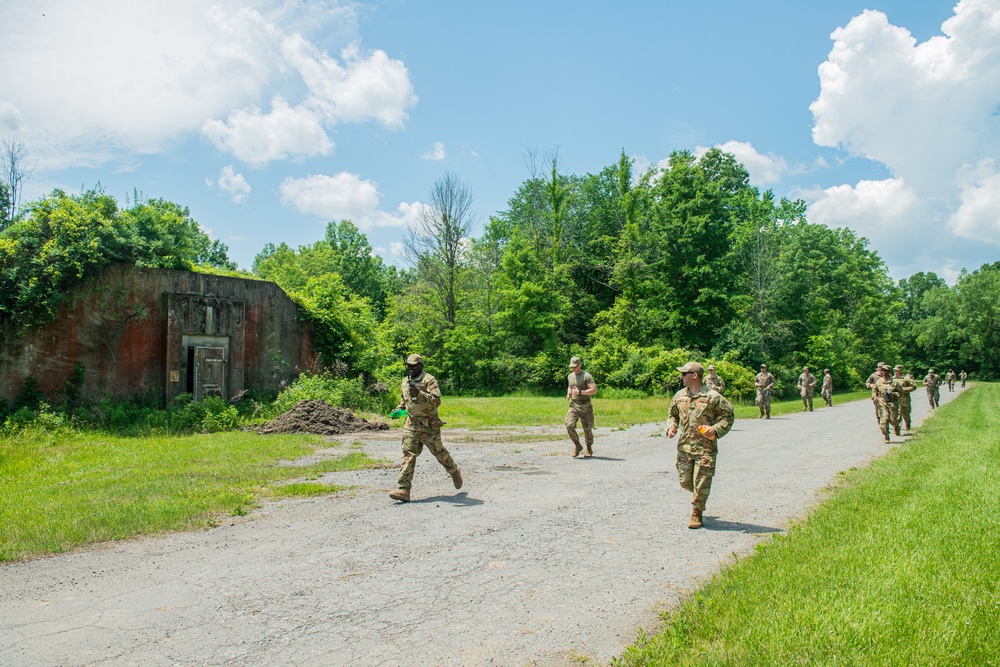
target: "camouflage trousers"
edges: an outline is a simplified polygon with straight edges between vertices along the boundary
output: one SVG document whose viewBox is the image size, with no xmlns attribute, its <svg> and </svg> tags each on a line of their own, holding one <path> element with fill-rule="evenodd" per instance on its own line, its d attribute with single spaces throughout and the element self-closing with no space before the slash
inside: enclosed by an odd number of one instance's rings
<svg viewBox="0 0 1000 667">
<path fill-rule="evenodd" d="M 910 430 L 911 416 L 911 409 L 912 403 L 908 398 L 905 402 L 901 402 L 899 408 L 899 423 L 903 424 L 906 430 Z"/>
<path fill-rule="evenodd" d="M 832 406 L 832 390 L 828 389 L 822 389 L 820 393 L 824 400 L 827 406 Z"/>
<path fill-rule="evenodd" d="M 759 410 L 761 416 L 770 415 L 771 399 L 771 390 L 765 391 L 758 390 L 755 403 Z"/>
<path fill-rule="evenodd" d="M 879 426 L 885 438 L 889 439 L 890 428 L 898 432 L 900 423 L 900 412 L 898 403 L 879 400 L 877 405 Z"/>
<path fill-rule="evenodd" d="M 931 408 L 939 407 L 940 395 L 939 389 L 936 389 L 927 391 L 927 397 Z"/>
<path fill-rule="evenodd" d="M 717 452 L 710 453 L 696 454 L 678 451 L 676 465 L 680 485 L 683 489 L 693 492 L 691 503 L 695 509 L 704 511 L 711 489 L 716 464 Z"/>
<path fill-rule="evenodd" d="M 402 463 L 397 485 L 401 489 L 407 489 L 411 488 L 417 458 L 421 453 L 425 444 L 449 474 L 453 474 L 458 468 L 447 449 L 443 445 L 439 429 L 429 432 L 404 429 L 403 433 L 402 454 Z"/>
<path fill-rule="evenodd" d="M 584 433 L 585 443 L 588 450 L 592 448 L 594 440 L 593 432 L 594 424 L 594 412 L 592 403 L 588 403 L 581 405 L 570 405 L 565 418 L 565 425 L 569 436 L 572 442 L 576 445 L 580 444 L 579 436 L 576 428 L 578 420 L 581 424 Z"/>
<path fill-rule="evenodd" d="M 808 390 L 801 391 L 801 396 L 805 410 L 813 411 L 813 405 L 814 393 L 812 389 Z"/>
</svg>

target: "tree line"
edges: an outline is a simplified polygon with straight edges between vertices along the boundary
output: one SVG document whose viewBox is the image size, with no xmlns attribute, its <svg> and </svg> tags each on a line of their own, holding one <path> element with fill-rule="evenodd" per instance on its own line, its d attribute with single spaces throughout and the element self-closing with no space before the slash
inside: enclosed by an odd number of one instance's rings
<svg viewBox="0 0 1000 667">
<path fill-rule="evenodd" d="M 404 237 L 407 268 L 398 269 L 374 255 L 366 237 L 350 220 L 330 221 L 323 238 L 303 247 L 267 244 L 255 258 L 249 273 L 235 271 L 224 244 L 209 240 L 181 206 L 160 200 L 142 201 L 124 209 L 98 189 L 73 196 L 58 191 L 27 206 L 0 235 L 0 320 L 25 316 L 28 324 L 44 320 L 68 282 L 83 280 L 107 263 L 118 261 L 175 268 L 205 267 L 278 282 L 314 324 L 319 355 L 332 374 L 382 379 L 390 387 L 402 373 L 405 354 L 420 352 L 447 392 L 498 394 L 521 390 L 561 391 L 570 357 L 578 354 L 603 388 L 649 394 L 677 387 L 675 367 L 692 358 L 715 363 L 735 399 L 751 398 L 754 370 L 764 362 L 788 391 L 803 365 L 831 369 L 838 388 L 858 388 L 878 361 L 901 362 L 921 373 L 928 367 L 964 369 L 983 380 L 1000 377 L 1000 262 L 961 274 L 953 287 L 933 273 L 920 273 L 894 283 L 878 253 L 852 231 L 809 223 L 804 202 L 780 199 L 751 185 L 747 170 L 733 156 L 714 149 L 699 157 L 683 150 L 670 155 L 667 167 L 636 175 L 626 154 L 596 174 L 566 174 L 554 155 L 541 166 L 529 159 L 529 175 L 508 201 L 507 208 L 482 221 L 474 218 L 472 190 L 453 173 L 435 182 L 426 208 Z"/>
</svg>

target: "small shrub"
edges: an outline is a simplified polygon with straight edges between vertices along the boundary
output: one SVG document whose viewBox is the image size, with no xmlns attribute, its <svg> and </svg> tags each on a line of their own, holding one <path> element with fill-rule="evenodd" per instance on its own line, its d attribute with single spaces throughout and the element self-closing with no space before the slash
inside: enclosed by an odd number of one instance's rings
<svg viewBox="0 0 1000 667">
<path fill-rule="evenodd" d="M 14 413 L 23 408 L 27 408 L 32 411 L 38 409 L 45 396 L 41 393 L 37 379 L 32 376 L 28 376 L 23 379 L 22 385 L 17 395 L 14 400 L 13 407 Z"/>
<path fill-rule="evenodd" d="M 366 391 L 361 378 L 340 378 L 324 373 L 313 374 L 304 372 L 291 385 L 280 393 L 269 411 L 276 415 L 287 411 L 299 401 L 306 400 L 323 400 L 332 405 L 357 410 L 379 413 L 385 413 L 395 406 L 398 397 L 391 392 L 372 394 Z"/>
</svg>

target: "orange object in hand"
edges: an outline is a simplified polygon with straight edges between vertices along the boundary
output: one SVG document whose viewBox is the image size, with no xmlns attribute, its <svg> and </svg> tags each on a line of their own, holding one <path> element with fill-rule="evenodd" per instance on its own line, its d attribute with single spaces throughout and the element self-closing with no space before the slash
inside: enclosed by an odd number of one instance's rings
<svg viewBox="0 0 1000 667">
<path fill-rule="evenodd" d="M 708 436 L 707 434 L 708 430 L 712 427 L 705 425 L 701 425 L 697 427 L 699 432 L 700 433 L 704 436 L 709 437 L 714 440 L 714 432 L 712 436 Z"/>
</svg>

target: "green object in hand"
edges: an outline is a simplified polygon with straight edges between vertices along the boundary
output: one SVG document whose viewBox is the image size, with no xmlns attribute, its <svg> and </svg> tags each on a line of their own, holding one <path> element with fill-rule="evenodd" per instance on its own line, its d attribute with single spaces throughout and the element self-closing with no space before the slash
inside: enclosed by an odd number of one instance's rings
<svg viewBox="0 0 1000 667">
<path fill-rule="evenodd" d="M 405 408 L 403 409 L 398 409 L 391 412 L 389 416 L 393 419 L 408 415 Z"/>
</svg>

